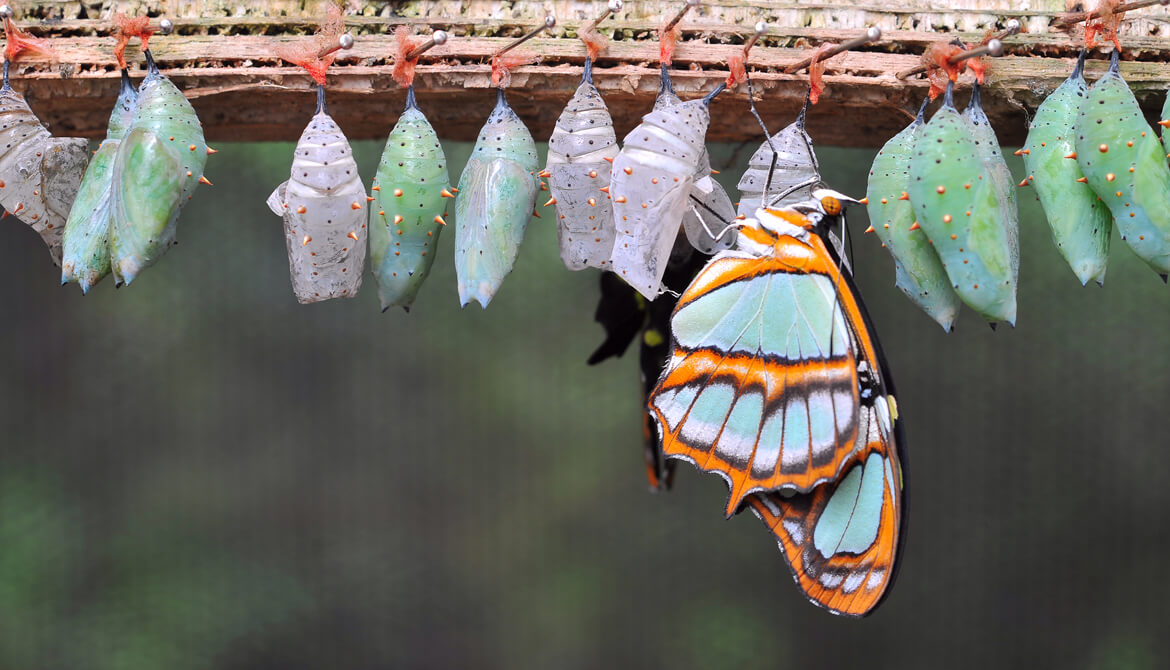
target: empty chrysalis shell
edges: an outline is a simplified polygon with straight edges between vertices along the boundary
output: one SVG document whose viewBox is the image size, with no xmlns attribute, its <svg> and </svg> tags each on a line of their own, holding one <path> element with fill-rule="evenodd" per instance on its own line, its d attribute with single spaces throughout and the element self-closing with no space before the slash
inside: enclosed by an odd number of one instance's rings
<svg viewBox="0 0 1170 670">
<path fill-rule="evenodd" d="M 610 192 L 613 198 L 616 234 L 612 258 L 613 270 L 651 301 L 661 290 L 661 281 L 684 215 L 691 207 L 690 196 L 705 148 L 704 139 L 710 119 L 706 99 L 661 106 L 643 117 L 643 122 L 626 136 L 620 153 L 613 163 Z"/>
<path fill-rule="evenodd" d="M 370 230 L 370 260 L 376 281 L 382 310 L 398 305 L 408 311 L 432 266 L 439 236 L 444 226 L 445 209 L 450 187 L 446 158 L 436 132 L 415 102 L 413 87 L 409 87 L 406 108 L 388 137 L 374 181 L 373 198 L 369 214 Z"/>
<path fill-rule="evenodd" d="M 127 285 L 145 268 L 155 263 L 175 241 L 178 220 L 181 210 L 202 179 L 207 153 L 202 127 L 191 105 L 171 81 L 159 72 L 150 54 L 146 52 L 149 71 L 139 88 L 138 106 L 126 135 L 118 147 L 112 190 L 114 215 L 111 230 L 111 268 L 118 283 Z"/>
<path fill-rule="evenodd" d="M 536 145 L 530 132 L 506 101 L 503 90 L 499 88 L 496 106 L 482 129 L 460 180 L 456 203 L 456 247 L 455 258 L 460 302 L 463 307 L 474 300 L 486 308 L 513 266 L 529 220 L 534 210 L 539 183 Z"/>
<path fill-rule="evenodd" d="M 1113 217 L 1108 208 L 1084 180 L 1084 176 L 1075 154 L 1075 123 L 1088 89 L 1082 72 L 1086 54 L 1083 50 L 1070 77 L 1048 96 L 1036 111 L 1022 152 L 1029 185 L 1033 186 L 1044 210 L 1056 247 L 1083 285 L 1090 280 L 1103 283 L 1106 271 Z"/>
<path fill-rule="evenodd" d="M 87 140 L 80 138 L 54 138 L 32 112 L 22 95 L 11 88 L 8 81 L 8 61 L 4 65 L 4 80 L 0 92 L 0 141 L 4 148 L 0 150 L 0 206 L 39 233 L 48 247 L 54 263 L 60 265 L 62 253 L 62 238 L 69 212 L 80 185 L 89 157 Z"/>
<path fill-rule="evenodd" d="M 909 168 L 915 141 L 924 124 L 925 101 L 916 119 L 886 143 L 878 153 L 870 170 L 866 195 L 868 212 L 872 228 L 894 260 L 896 285 L 912 301 L 949 333 L 960 310 L 960 300 L 953 288 L 936 251 L 921 228 L 913 226 L 915 219 L 913 206 L 908 197 L 902 196 L 909 190 L 910 176 Z"/>
<path fill-rule="evenodd" d="M 361 285 L 366 247 L 366 195 L 348 141 L 334 120 L 319 106 L 319 110 L 305 129 L 296 147 L 289 180 L 277 187 L 267 202 L 273 212 L 283 216 L 293 292 L 301 304 L 356 295 Z"/>
<path fill-rule="evenodd" d="M 63 239 L 62 283 L 77 282 L 84 294 L 111 271 L 109 239 L 112 220 L 112 189 L 118 151 L 121 141 L 132 121 L 138 105 L 138 91 L 131 81 L 127 70 L 122 69 L 121 89 L 108 123 L 107 134 L 90 161 L 69 214 Z"/>
<path fill-rule="evenodd" d="M 704 144 L 693 179 L 690 195 L 691 201 L 683 214 L 682 227 L 688 240 L 694 248 L 708 255 L 735 246 L 736 230 L 725 228 L 735 219 L 735 207 L 723 187 L 713 178 L 708 150 Z M 652 109 L 659 110 L 682 102 L 674 90 L 668 68 L 664 65 L 661 69 L 661 87 Z"/>
<path fill-rule="evenodd" d="M 569 270 L 579 270 L 589 267 L 608 269 L 614 238 L 613 212 L 610 198 L 601 190 L 610 186 L 610 161 L 617 156 L 619 148 L 611 116 L 600 94 L 592 82 L 592 61 L 587 60 L 582 82 L 558 119 L 548 143 L 547 168 L 550 192 L 555 200 L 558 236 L 561 259 Z"/>
<path fill-rule="evenodd" d="M 1145 119 L 1134 96 L 1120 74 L 1118 56 L 1115 50 L 1110 68 L 1090 89 L 1077 117 L 1075 146 L 1078 161 L 1090 186 L 1109 208 L 1121 236 L 1135 253 L 1161 275 L 1170 274 L 1170 183 L 1170 170 L 1167 166 L 1163 145 Z"/>
<path fill-rule="evenodd" d="M 819 167 L 811 139 L 805 130 L 805 112 L 803 109 L 797 120 L 772 136 L 769 141 L 764 141 L 750 159 L 748 167 L 737 184 L 740 194 L 738 214 L 750 218 L 756 216 L 756 211 L 762 206 L 764 189 L 769 189 L 769 207 L 780 207 L 809 200 L 813 189 L 821 183 Z"/>
<path fill-rule="evenodd" d="M 979 83 L 974 83 L 970 100 L 962 116 L 971 129 L 971 138 L 974 142 L 984 165 L 990 174 L 998 192 L 1001 212 L 1001 221 L 1007 241 L 1012 270 L 1013 284 L 1018 284 L 1019 256 L 1018 208 L 1016 201 L 1016 185 L 1004 158 L 996 135 L 981 105 L 981 87 Z"/>
<path fill-rule="evenodd" d="M 1004 321 L 1014 324 L 1016 313 L 1016 288 L 1011 249 L 1003 221 L 1004 204 L 991 172 L 987 168 L 971 135 L 971 127 L 953 106 L 953 84 L 948 86 L 943 105 L 919 132 L 910 165 L 909 199 L 913 205 L 917 220 L 936 250 L 956 293 L 969 305 L 991 322 Z"/>
</svg>

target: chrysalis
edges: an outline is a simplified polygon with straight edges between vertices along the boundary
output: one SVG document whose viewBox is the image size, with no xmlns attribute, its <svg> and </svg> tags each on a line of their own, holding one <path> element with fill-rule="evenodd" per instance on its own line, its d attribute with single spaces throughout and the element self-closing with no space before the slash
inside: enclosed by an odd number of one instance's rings
<svg viewBox="0 0 1170 670">
<path fill-rule="evenodd" d="M 268 199 L 268 204 L 274 213 L 283 216 L 293 290 L 298 302 L 304 304 L 340 297 L 353 297 L 360 290 L 366 247 L 366 197 L 348 141 L 336 123 L 326 112 L 323 86 L 319 85 L 317 111 L 297 143 L 289 180 L 278 186 Z"/>
<path fill-rule="evenodd" d="M 1016 289 L 1010 244 L 1002 219 L 1005 205 L 971 135 L 972 129 L 953 106 L 953 82 L 947 88 L 943 105 L 920 131 L 910 165 L 909 197 L 917 215 L 917 220 L 938 253 L 954 289 L 965 302 L 991 322 L 1002 320 L 1014 323 L 1016 315 Z"/>
<path fill-rule="evenodd" d="M 496 106 L 479 134 L 475 147 L 461 176 L 456 201 L 456 247 L 455 258 L 461 306 L 477 300 L 485 309 L 513 266 L 529 220 L 534 210 L 539 184 L 536 146 L 530 132 L 506 101 L 503 88 L 499 88 Z"/>
<path fill-rule="evenodd" d="M 88 141 L 81 138 L 54 138 L 32 112 L 22 95 L 11 88 L 9 82 L 10 59 L 23 47 L 23 36 L 8 17 L 4 19 L 8 38 L 7 57 L 3 66 L 3 84 L 0 88 L 0 141 L 5 146 L 0 152 L 0 206 L 39 233 L 48 247 L 54 263 L 60 266 L 62 253 L 62 237 L 69 211 L 80 185 L 88 160 Z"/>
<path fill-rule="evenodd" d="M 934 248 L 921 228 L 914 226 L 915 214 L 907 193 L 910 182 L 909 170 L 914 144 L 924 125 L 924 113 L 929 99 L 924 101 L 915 120 L 886 143 L 878 153 L 870 170 L 866 195 L 871 228 L 894 259 L 896 286 L 949 333 L 960 310 L 960 301 Z"/>
<path fill-rule="evenodd" d="M 592 79 L 592 60 L 587 58 L 581 84 L 559 117 L 548 143 L 547 171 L 550 189 L 556 208 L 560 254 L 565 266 L 571 270 L 580 270 L 587 267 L 608 268 L 615 235 L 611 202 L 601 190 L 610 186 L 610 162 L 617 156 L 619 149 L 610 114 Z"/>
<path fill-rule="evenodd" d="M 620 153 L 613 163 L 610 192 L 613 202 L 617 232 L 612 257 L 614 271 L 649 299 L 653 300 L 661 290 L 661 280 L 684 215 L 692 205 L 690 197 L 705 149 L 704 140 L 709 120 L 708 103 L 723 89 L 722 84 L 704 98 L 661 107 L 644 116 L 642 123 L 627 135 Z"/>
<path fill-rule="evenodd" d="M 413 86 L 407 90 L 406 108 L 388 137 L 374 181 L 373 193 L 374 201 L 369 213 L 370 229 L 370 259 L 377 282 L 382 310 L 398 305 L 408 311 L 432 266 L 439 236 L 444 225 L 446 197 L 451 197 L 446 157 L 434 129 L 416 104 Z"/>
<path fill-rule="evenodd" d="M 1001 213 L 1000 220 L 1006 237 L 1011 264 L 1013 285 L 1018 284 L 1019 254 L 1018 210 L 1016 200 L 1016 185 L 1004 158 L 993 128 L 981 105 L 981 85 L 977 80 L 973 87 L 969 102 L 962 116 L 971 129 L 971 138 L 975 143 L 977 151 L 997 190 Z"/>
<path fill-rule="evenodd" d="M 1122 237 L 1138 256 L 1165 278 L 1170 271 L 1170 183 L 1170 169 L 1167 165 L 1163 146 L 1145 119 L 1132 93 L 1120 74 L 1118 53 L 1114 50 L 1109 71 L 1089 89 L 1088 96 L 1078 113 L 1076 127 L 1076 155 L 1089 185 L 1109 208 Z"/>
<path fill-rule="evenodd" d="M 769 189 L 769 207 L 781 207 L 808 200 L 812 192 L 821 182 L 818 161 L 812 147 L 812 141 L 805 130 L 805 122 L 808 106 L 807 101 L 795 122 L 785 127 L 763 143 L 750 159 L 748 168 L 742 176 L 738 185 L 740 196 L 738 215 L 751 218 L 762 205 L 764 188 Z"/>
<path fill-rule="evenodd" d="M 198 184 L 208 180 L 202 175 L 208 152 L 201 125 L 191 105 L 171 81 L 160 73 L 149 50 L 144 52 L 149 71 L 139 88 L 138 106 L 128 130 L 117 151 L 112 189 L 113 203 L 113 219 L 111 229 L 111 267 L 117 283 L 129 285 L 143 269 L 155 263 L 175 241 L 178 217 L 183 206 L 191 197 Z"/>
<path fill-rule="evenodd" d="M 1075 154 L 1074 126 L 1082 103 L 1087 94 L 1087 86 L 1082 74 L 1086 53 L 1082 51 L 1073 72 L 1066 81 L 1043 101 L 1032 120 L 1025 145 L 1021 151 L 1028 175 L 1028 184 L 1034 186 L 1058 249 L 1083 285 L 1091 279 L 1103 284 L 1106 270 L 1113 215 L 1087 184 Z"/>
<path fill-rule="evenodd" d="M 682 227 L 688 240 L 694 248 L 707 255 L 734 246 L 736 235 L 734 230 L 724 231 L 726 226 L 735 216 L 735 206 L 721 185 L 713 178 L 708 149 L 703 144 L 690 193 L 691 201 L 683 214 Z M 654 111 L 682 103 L 674 90 L 668 67 L 665 63 L 661 69 L 661 88 L 654 105 Z"/>
<path fill-rule="evenodd" d="M 131 82 L 128 72 L 124 67 L 121 71 L 121 89 L 108 123 L 107 134 L 86 169 L 79 191 L 70 211 L 63 238 L 62 283 L 78 282 L 84 295 L 94 285 L 111 271 L 109 240 L 112 220 L 112 186 L 118 149 L 137 109 L 138 92 Z"/>
</svg>

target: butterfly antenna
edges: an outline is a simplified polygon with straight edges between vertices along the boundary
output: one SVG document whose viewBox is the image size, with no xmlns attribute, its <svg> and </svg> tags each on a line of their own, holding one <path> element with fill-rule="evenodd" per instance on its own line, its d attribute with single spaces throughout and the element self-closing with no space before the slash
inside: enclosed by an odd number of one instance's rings
<svg viewBox="0 0 1170 670">
<path fill-rule="evenodd" d="M 749 104 L 750 112 L 757 121 L 763 132 L 771 153 L 771 162 L 767 176 L 761 204 L 765 204 L 769 201 L 767 197 L 770 189 L 772 176 L 775 170 L 778 158 L 778 154 L 772 141 L 772 136 L 765 123 L 759 113 L 755 101 L 753 88 L 749 73 L 745 73 L 745 79 L 749 95 Z"/>
</svg>

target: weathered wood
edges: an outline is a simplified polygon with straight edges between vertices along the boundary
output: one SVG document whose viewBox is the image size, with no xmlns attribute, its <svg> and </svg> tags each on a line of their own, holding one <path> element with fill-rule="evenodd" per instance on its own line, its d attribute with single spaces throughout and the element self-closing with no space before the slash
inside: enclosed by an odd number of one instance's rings
<svg viewBox="0 0 1170 670">
<path fill-rule="evenodd" d="M 1007 56 L 994 62 L 983 101 L 1005 144 L 1022 142 L 1026 109 L 1033 109 L 1069 72 L 1080 38 L 1045 29 L 1064 9 L 1064 1 L 1033 2 L 1034 10 L 1011 8 L 1011 0 L 973 0 L 971 9 L 943 9 L 924 0 L 902 0 L 883 5 L 847 0 L 831 3 L 712 1 L 696 9 L 682 22 L 684 40 L 674 53 L 675 87 L 686 98 L 707 92 L 726 77 L 725 59 L 750 36 L 755 21 L 768 20 L 773 26 L 752 51 L 749 66 L 771 126 L 791 121 L 803 101 L 807 76 L 782 74 L 820 42 L 848 40 L 872 23 L 883 29 L 883 41 L 827 60 L 827 91 L 809 118 L 810 131 L 820 143 L 875 147 L 903 126 L 927 89 L 922 78 L 898 81 L 893 74 L 919 64 L 922 51 L 933 41 L 958 36 L 972 42 L 1017 17 L 1031 32 L 1005 40 Z M 473 140 L 492 103 L 489 62 L 491 54 L 540 21 L 547 5 L 561 18 L 554 37 L 537 37 L 521 49 L 542 56 L 539 63 L 518 68 L 513 75 L 510 100 L 538 137 L 547 137 L 560 110 L 579 82 L 585 49 L 574 35 L 604 4 L 561 0 L 548 5 L 477 0 L 426 0 L 415 2 L 350 2 L 347 26 L 357 36 L 354 47 L 330 70 L 329 109 L 351 138 L 383 138 L 406 97 L 389 75 L 396 43 L 387 33 L 400 24 L 447 29 L 453 38 L 423 55 L 416 79 L 417 98 L 444 138 Z M 276 47 L 312 32 L 324 3 L 267 0 L 239 5 L 222 2 L 123 2 L 118 9 L 164 14 L 175 22 L 176 34 L 151 40 L 157 61 L 193 101 L 211 140 L 295 140 L 315 106 L 310 78 L 272 56 Z M 56 64 L 31 61 L 14 70 L 13 85 L 26 93 L 35 111 L 58 133 L 100 137 L 118 88 L 110 22 L 102 19 L 109 7 L 57 0 L 16 7 L 20 15 L 47 19 L 21 21 L 32 32 L 52 39 L 59 55 Z M 614 38 L 594 69 L 594 77 L 614 115 L 619 134 L 630 130 L 649 108 L 658 87 L 658 47 L 654 33 L 662 14 L 674 12 L 678 2 L 631 2 L 601 27 Z M 1154 6 L 1123 28 L 1124 74 L 1148 111 L 1160 110 L 1162 93 L 1170 84 L 1169 10 Z M 745 111 L 746 89 L 721 94 L 712 107 L 711 141 L 756 141 L 760 133 Z M 1105 66 L 1100 60 L 1087 68 L 1090 79 Z M 130 62 L 142 60 L 133 45 L 127 52 Z"/>
</svg>

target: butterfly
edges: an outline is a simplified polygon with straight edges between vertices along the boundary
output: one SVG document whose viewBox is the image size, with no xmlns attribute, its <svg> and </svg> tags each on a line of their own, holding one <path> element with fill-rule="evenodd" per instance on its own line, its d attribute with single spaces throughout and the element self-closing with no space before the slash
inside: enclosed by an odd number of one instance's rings
<svg viewBox="0 0 1170 670">
<path fill-rule="evenodd" d="M 728 517 L 747 506 L 761 518 L 776 537 L 796 582 L 811 602 L 838 614 L 863 617 L 881 602 L 893 580 L 904 533 L 905 490 L 901 426 L 888 370 L 864 307 L 838 256 L 826 242 L 830 225 L 843 219 L 844 204 L 858 202 L 829 189 L 816 189 L 812 200 L 780 209 L 759 209 L 757 218 L 740 221 L 737 248 L 715 255 L 680 297 L 671 320 L 671 355 L 648 404 L 660 432 L 664 454 L 725 478 L 729 485 Z"/>
</svg>

